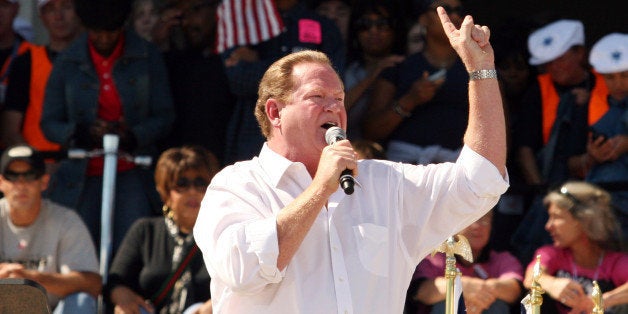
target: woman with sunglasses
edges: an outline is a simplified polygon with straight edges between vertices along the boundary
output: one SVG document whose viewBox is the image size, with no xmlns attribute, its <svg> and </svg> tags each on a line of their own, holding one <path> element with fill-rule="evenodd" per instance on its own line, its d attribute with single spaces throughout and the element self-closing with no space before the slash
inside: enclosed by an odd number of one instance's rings
<svg viewBox="0 0 628 314">
<path fill-rule="evenodd" d="M 375 83 L 379 75 L 384 69 L 392 67 L 403 61 L 405 57 L 402 53 L 402 30 L 398 21 L 399 17 L 392 3 L 371 0 L 362 2 L 355 7 L 351 19 L 349 51 L 349 65 L 344 73 L 344 83 L 347 90 L 345 104 L 348 116 L 347 135 L 352 140 L 362 139 L 362 121 L 368 108 L 368 103 Z"/>
<path fill-rule="evenodd" d="M 620 304 L 625 312 L 628 301 L 628 254 L 620 252 L 619 233 L 619 228 L 611 207 L 611 198 L 609 193 L 592 184 L 574 181 L 565 183 L 560 188 L 549 193 L 543 200 L 549 215 L 545 228 L 552 237 L 553 245 L 544 246 L 535 251 L 535 256 L 540 256 L 542 274 L 539 280 L 540 285 L 554 302 L 559 313 L 591 313 L 594 305 L 591 296 L 593 281 L 597 281 L 601 290 L 605 313 L 624 313 L 616 307 Z M 537 260 L 533 260 L 528 266 L 524 282 L 525 287 L 529 289 L 532 283 L 533 269 Z M 544 302 L 542 312 L 549 311 L 553 305 L 548 305 Z"/>
<path fill-rule="evenodd" d="M 212 312 L 209 285 L 210 280 L 202 256 L 195 243 L 192 232 L 205 191 L 212 177 L 219 169 L 219 163 L 214 155 L 201 147 L 184 147 L 167 149 L 160 157 L 156 166 L 155 177 L 157 189 L 164 203 L 163 208 L 164 217 L 145 218 L 137 221 L 127 233 L 113 261 L 104 294 L 113 304 L 115 313 L 184 313 L 195 313 L 204 314 Z"/>
</svg>

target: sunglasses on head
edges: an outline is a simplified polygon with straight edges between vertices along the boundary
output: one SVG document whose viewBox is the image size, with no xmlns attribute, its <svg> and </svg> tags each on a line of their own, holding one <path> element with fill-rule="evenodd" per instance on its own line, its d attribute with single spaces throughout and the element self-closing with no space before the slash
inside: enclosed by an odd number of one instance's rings
<svg viewBox="0 0 628 314">
<path fill-rule="evenodd" d="M 459 16 L 463 16 L 465 13 L 463 6 L 452 6 L 445 4 L 441 4 L 439 5 L 431 8 L 434 10 L 439 6 L 443 7 L 448 14 L 456 14 Z"/>
<path fill-rule="evenodd" d="M 364 31 L 369 30 L 373 27 L 375 27 L 379 30 L 383 30 L 392 26 L 390 19 L 384 18 L 373 19 L 365 18 L 361 18 L 356 21 L 355 25 L 358 31 Z"/>
<path fill-rule="evenodd" d="M 24 181 L 29 182 L 35 181 L 41 177 L 41 174 L 37 171 L 33 169 L 23 172 L 17 172 L 9 170 L 5 171 L 6 172 L 2 175 L 7 181 L 12 182 L 17 182 L 21 177 Z"/>
<path fill-rule="evenodd" d="M 186 177 L 182 177 L 177 180 L 175 184 L 174 189 L 178 192 L 184 192 L 188 190 L 193 187 L 199 192 L 205 192 L 209 183 L 205 178 L 199 176 L 193 179 L 190 179 Z"/>
<path fill-rule="evenodd" d="M 564 196 L 566 197 L 574 203 L 574 206 L 580 205 L 583 203 L 572 194 L 568 191 L 567 187 L 563 186 L 559 189 L 559 193 Z"/>
</svg>

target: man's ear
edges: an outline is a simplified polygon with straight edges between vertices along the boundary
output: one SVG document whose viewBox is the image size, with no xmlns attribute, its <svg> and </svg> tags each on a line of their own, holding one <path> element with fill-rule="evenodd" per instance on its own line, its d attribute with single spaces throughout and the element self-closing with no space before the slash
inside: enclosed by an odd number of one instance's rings
<svg viewBox="0 0 628 314">
<path fill-rule="evenodd" d="M 42 192 L 46 190 L 48 187 L 48 185 L 50 180 L 50 176 L 49 174 L 45 174 L 40 178 L 41 186 L 41 190 Z"/>
<path fill-rule="evenodd" d="M 265 105 L 266 113 L 272 126 L 276 127 L 280 125 L 281 121 L 280 112 L 280 105 L 276 99 L 272 98 L 271 98 L 267 100 Z"/>
<path fill-rule="evenodd" d="M 5 180 L 3 176 L 1 174 L 0 177 L 0 192 L 4 193 L 5 189 L 4 184 L 5 186 Z"/>
</svg>

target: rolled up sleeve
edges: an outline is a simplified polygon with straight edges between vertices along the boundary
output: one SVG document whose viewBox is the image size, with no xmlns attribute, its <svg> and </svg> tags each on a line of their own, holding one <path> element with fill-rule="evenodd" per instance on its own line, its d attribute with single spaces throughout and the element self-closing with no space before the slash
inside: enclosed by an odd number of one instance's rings
<svg viewBox="0 0 628 314">
<path fill-rule="evenodd" d="M 236 293 L 253 294 L 259 291 L 269 284 L 281 282 L 283 274 L 276 266 L 279 253 L 276 219 L 271 209 L 259 195 L 248 191 L 244 188 L 237 191 L 227 189 L 221 181 L 228 180 L 229 174 L 219 174 L 213 180 L 204 197 L 194 230 L 195 241 L 201 250 L 213 283 L 216 279 Z M 246 183 L 240 186 L 247 187 Z"/>
</svg>

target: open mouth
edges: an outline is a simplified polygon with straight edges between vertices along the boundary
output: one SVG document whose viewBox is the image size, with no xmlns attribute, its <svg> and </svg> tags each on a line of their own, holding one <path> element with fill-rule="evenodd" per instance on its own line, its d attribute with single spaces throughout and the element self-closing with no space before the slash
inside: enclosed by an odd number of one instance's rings
<svg viewBox="0 0 628 314">
<path fill-rule="evenodd" d="M 337 123 L 333 122 L 327 122 L 320 126 L 323 128 L 326 129 L 332 128 L 330 127 L 338 126 Z"/>
</svg>

